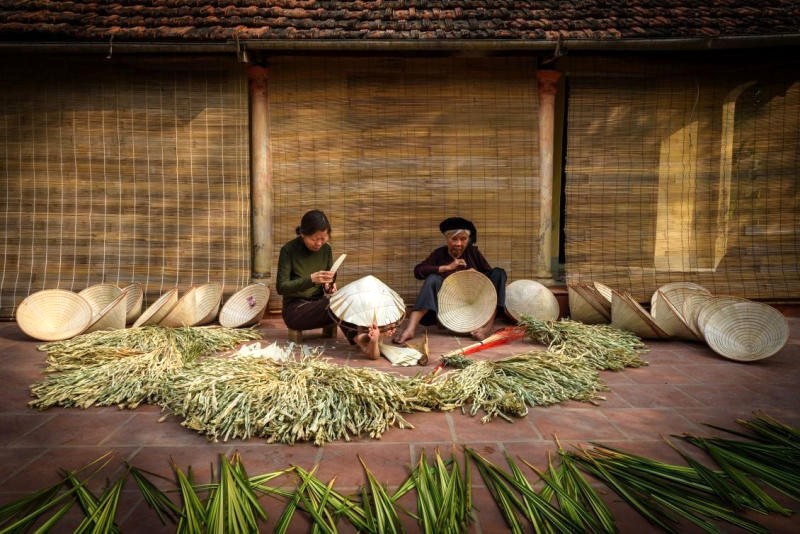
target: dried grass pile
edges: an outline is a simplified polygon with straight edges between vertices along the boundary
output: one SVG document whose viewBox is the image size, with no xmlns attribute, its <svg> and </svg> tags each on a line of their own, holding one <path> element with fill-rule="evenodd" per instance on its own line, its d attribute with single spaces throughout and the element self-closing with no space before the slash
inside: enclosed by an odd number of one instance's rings
<svg viewBox="0 0 800 534">
<path fill-rule="evenodd" d="M 244 355 L 231 358 L 213 358 L 205 359 L 183 369 L 171 379 L 163 395 L 163 406 L 185 418 L 183 424 L 216 440 L 259 437 L 275 442 L 292 444 L 298 441 L 312 441 L 318 445 L 340 439 L 347 440 L 363 433 L 377 439 L 390 427 L 413 428 L 400 414 L 415 410 L 414 398 L 409 396 L 409 383 L 417 380 L 369 369 L 334 364 L 316 354 L 305 354 L 278 363 L 271 359 Z"/>
<path fill-rule="evenodd" d="M 187 363 L 216 352 L 232 348 L 243 341 L 260 338 L 260 333 L 254 330 L 207 327 L 166 328 L 155 326 L 95 332 L 78 336 L 69 340 L 41 345 L 39 349 L 48 353 L 48 374 L 43 381 L 30 387 L 34 399 L 28 405 L 42 410 L 54 406 L 87 408 L 93 406 L 119 406 L 123 408 L 135 408 L 141 404 L 157 402 L 165 386 Z"/>
</svg>

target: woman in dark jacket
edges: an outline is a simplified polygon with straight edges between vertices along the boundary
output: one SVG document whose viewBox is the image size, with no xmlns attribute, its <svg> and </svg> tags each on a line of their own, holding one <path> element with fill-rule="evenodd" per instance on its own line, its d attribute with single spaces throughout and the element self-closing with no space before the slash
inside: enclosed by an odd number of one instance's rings
<svg viewBox="0 0 800 534">
<path fill-rule="evenodd" d="M 445 278 L 456 271 L 473 269 L 487 276 L 492 282 L 497 292 L 497 308 L 504 308 L 507 273 L 501 268 L 491 266 L 476 246 L 477 230 L 472 222 L 460 217 L 451 217 L 441 222 L 439 227 L 446 239 L 446 244 L 436 249 L 424 260 L 414 267 L 414 276 L 424 281 L 407 322 L 394 338 L 395 343 L 404 343 L 413 338 L 420 323 L 427 325 L 435 324 L 438 310 L 438 293 Z M 482 341 L 492 333 L 496 311 L 485 325 L 470 333 L 475 338 Z"/>
</svg>

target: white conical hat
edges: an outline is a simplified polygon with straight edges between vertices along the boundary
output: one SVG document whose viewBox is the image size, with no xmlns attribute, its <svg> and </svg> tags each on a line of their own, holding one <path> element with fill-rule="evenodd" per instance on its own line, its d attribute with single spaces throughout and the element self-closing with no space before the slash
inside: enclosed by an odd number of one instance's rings
<svg viewBox="0 0 800 534">
<path fill-rule="evenodd" d="M 354 325 L 368 327 L 375 323 L 378 327 L 382 327 L 399 322 L 405 314 L 405 305 L 403 300 L 398 294 L 377 278 L 371 275 L 367 275 L 340 288 L 330 297 L 329 309 L 340 320 Z"/>
<path fill-rule="evenodd" d="M 553 321 L 557 319 L 560 313 L 560 306 L 555 296 L 551 290 L 541 283 L 533 280 L 517 280 L 506 286 L 505 301 L 506 312 L 515 320 L 519 321 L 525 316 L 544 321 Z"/>
</svg>

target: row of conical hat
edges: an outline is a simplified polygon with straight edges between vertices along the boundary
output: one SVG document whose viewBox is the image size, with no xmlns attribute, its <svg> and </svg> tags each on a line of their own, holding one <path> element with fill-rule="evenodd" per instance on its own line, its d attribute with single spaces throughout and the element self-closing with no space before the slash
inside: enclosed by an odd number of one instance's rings
<svg viewBox="0 0 800 534">
<path fill-rule="evenodd" d="M 223 287 L 215 282 L 193 286 L 179 298 L 177 287 L 170 289 L 143 311 L 143 291 L 141 285 L 136 283 L 123 287 L 108 283 L 99 283 L 77 292 L 61 289 L 48 289 L 35 292 L 24 299 L 16 309 L 16 320 L 22 331 L 34 339 L 45 341 L 56 341 L 99 330 L 122 329 L 133 322 L 132 326 L 157 325 L 169 327 L 198 326 L 210 323 L 217 318 L 221 326 L 238 327 L 254 324 L 263 316 L 269 297 L 269 290 L 264 284 L 251 284 L 233 294 L 220 309 Z"/>
<path fill-rule="evenodd" d="M 497 293 L 491 280 L 481 273 L 473 270 L 464 270 L 451 274 L 445 278 L 438 293 L 438 321 L 448 330 L 459 333 L 471 332 L 486 324 L 495 314 L 497 306 Z M 330 297 L 330 310 L 341 321 L 367 327 L 373 324 L 383 327 L 398 323 L 405 316 L 405 305 L 402 298 L 378 278 L 368 275 L 344 286 Z M 554 295 L 544 284 L 531 280 L 517 280 L 506 286 L 506 312 L 518 322 L 523 315 L 544 320 L 554 320 L 559 316 L 560 307 Z"/>
<path fill-rule="evenodd" d="M 789 334 L 788 322 L 780 312 L 771 306 L 741 297 L 713 295 L 709 290 L 698 284 L 690 282 L 675 282 L 662 285 L 652 294 L 649 313 L 627 292 L 614 290 L 597 282 L 582 281 L 568 284 L 570 315 L 572 319 L 589 324 L 609 323 L 619 328 L 632 332 L 645 339 L 682 339 L 692 341 L 704 341 L 720 356 L 739 361 L 755 361 L 774 355 L 787 343 Z"/>
</svg>

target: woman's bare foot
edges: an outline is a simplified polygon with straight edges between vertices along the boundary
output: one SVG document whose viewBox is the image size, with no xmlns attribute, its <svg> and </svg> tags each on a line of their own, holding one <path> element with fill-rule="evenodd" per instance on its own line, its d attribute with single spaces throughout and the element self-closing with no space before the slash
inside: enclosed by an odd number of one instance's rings
<svg viewBox="0 0 800 534">
<path fill-rule="evenodd" d="M 470 332 L 471 337 L 479 341 L 482 341 L 491 335 L 492 331 L 492 324 L 489 324 L 477 329 Z"/>
<path fill-rule="evenodd" d="M 355 339 L 356 343 L 362 351 L 369 359 L 376 360 L 380 358 L 380 345 L 379 345 L 381 334 L 380 330 L 374 323 L 368 330 L 357 335 Z"/>
<path fill-rule="evenodd" d="M 414 338 L 415 332 L 415 328 L 409 325 L 408 325 L 396 334 L 392 339 L 393 343 L 401 345 Z"/>
</svg>

